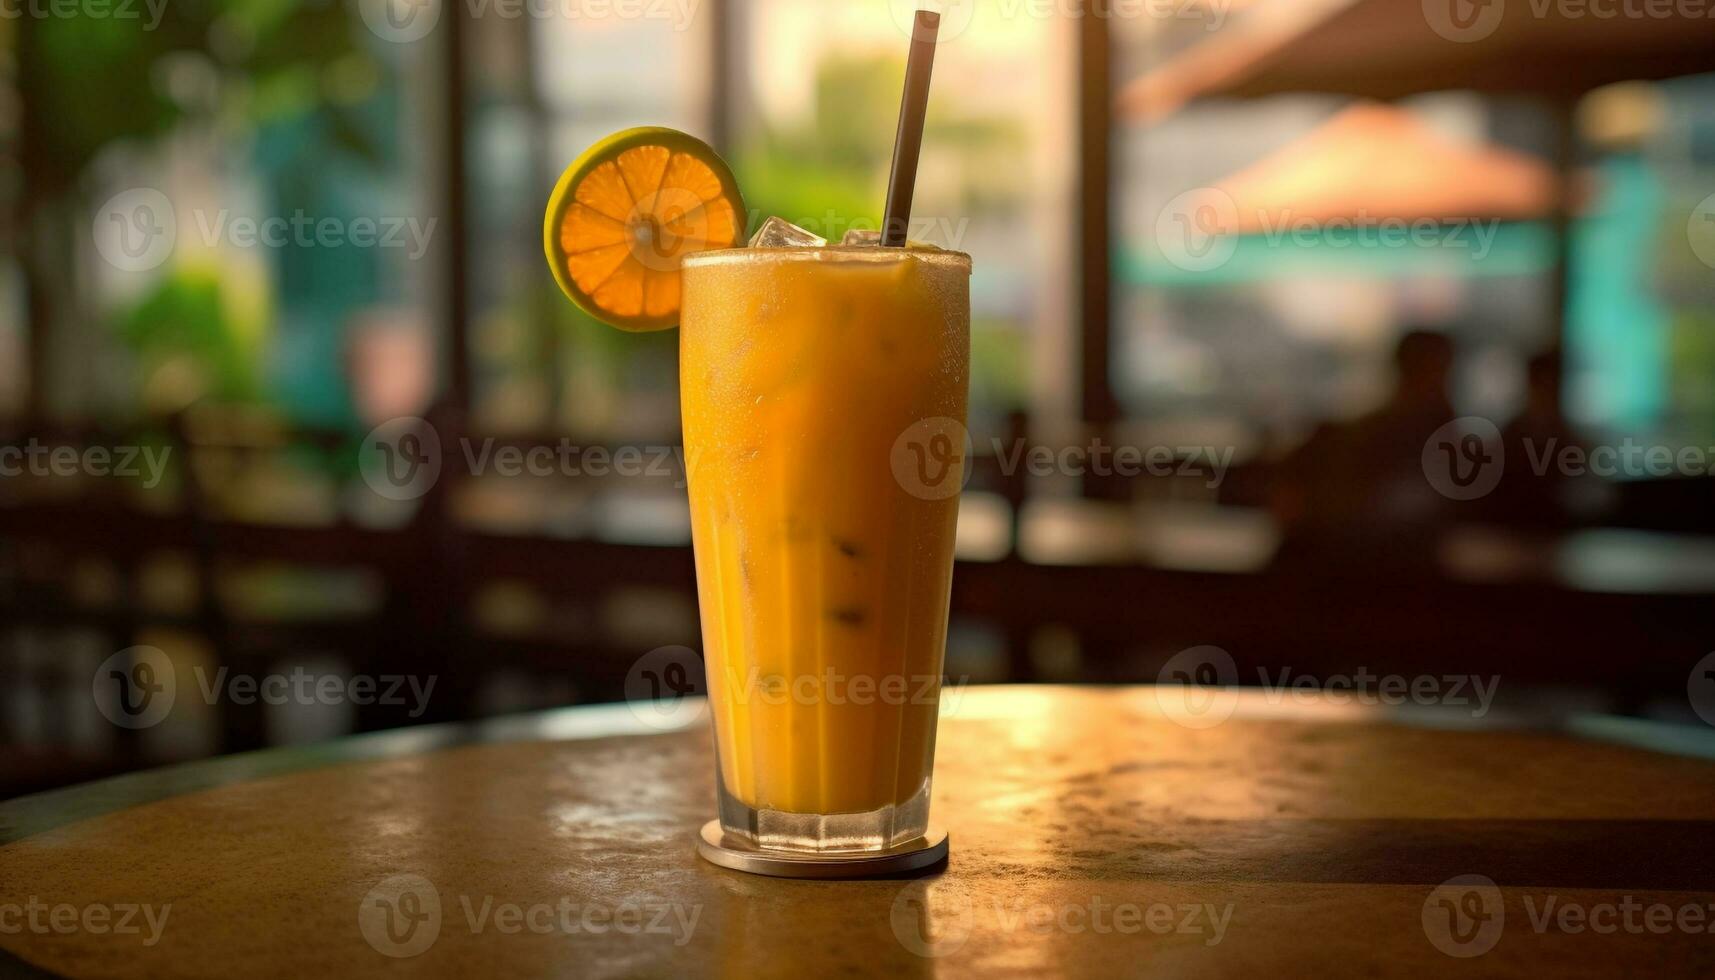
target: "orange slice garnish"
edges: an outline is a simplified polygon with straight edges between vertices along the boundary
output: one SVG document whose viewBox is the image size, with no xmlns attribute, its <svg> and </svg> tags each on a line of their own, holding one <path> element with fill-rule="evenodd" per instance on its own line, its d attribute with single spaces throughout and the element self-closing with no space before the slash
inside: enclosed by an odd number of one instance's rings
<svg viewBox="0 0 1715 980">
<path fill-rule="evenodd" d="M 543 232 L 548 262 L 561 288 L 580 308 L 617 328 L 634 331 L 668 329 L 678 324 L 680 309 L 680 264 L 685 254 L 734 247 L 742 243 L 748 216 L 730 168 L 707 144 L 681 132 L 656 126 L 619 132 L 595 144 L 565 171 L 548 202 Z"/>
</svg>

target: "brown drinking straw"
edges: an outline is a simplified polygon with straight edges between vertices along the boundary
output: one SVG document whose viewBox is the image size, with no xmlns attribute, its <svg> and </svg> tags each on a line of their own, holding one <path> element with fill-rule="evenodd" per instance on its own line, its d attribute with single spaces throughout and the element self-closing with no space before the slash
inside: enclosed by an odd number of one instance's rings
<svg viewBox="0 0 1715 980">
<path fill-rule="evenodd" d="M 902 100 L 883 225 L 882 245 L 889 247 L 905 247 L 907 234 L 924 129 L 928 97 L 941 13 L 920 8 L 916 13 Z"/>
</svg>

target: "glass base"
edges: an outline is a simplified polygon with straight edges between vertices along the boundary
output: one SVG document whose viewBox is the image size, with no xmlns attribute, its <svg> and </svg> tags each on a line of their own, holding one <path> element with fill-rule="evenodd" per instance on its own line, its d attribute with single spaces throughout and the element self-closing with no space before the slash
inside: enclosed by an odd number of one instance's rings
<svg viewBox="0 0 1715 980">
<path fill-rule="evenodd" d="M 758 848 L 803 853 L 839 854 L 883 851 L 923 837 L 928 826 L 930 787 L 927 778 L 919 791 L 903 802 L 863 813 L 807 814 L 749 807 L 726 791 L 723 783 L 718 791 L 720 824 L 725 833 Z"/>
<path fill-rule="evenodd" d="M 726 834 L 718 820 L 710 820 L 702 827 L 697 839 L 697 851 L 702 858 L 716 865 L 738 871 L 768 876 L 820 880 L 880 877 L 925 872 L 944 865 L 949 855 L 949 839 L 946 830 L 931 826 L 923 836 L 895 847 L 878 851 L 806 852 L 759 848 Z"/>
</svg>

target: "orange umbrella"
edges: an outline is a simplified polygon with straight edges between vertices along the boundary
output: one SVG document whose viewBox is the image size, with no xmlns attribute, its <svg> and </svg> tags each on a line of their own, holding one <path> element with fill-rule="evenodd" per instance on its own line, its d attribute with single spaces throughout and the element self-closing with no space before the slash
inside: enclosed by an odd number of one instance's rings
<svg viewBox="0 0 1715 980">
<path fill-rule="evenodd" d="M 1219 183 L 1210 196 L 1227 234 L 1256 234 L 1313 221 L 1319 228 L 1335 220 L 1364 222 L 1475 219 L 1521 220 L 1552 215 L 1558 181 L 1551 167 L 1535 157 L 1494 146 L 1461 142 L 1444 137 L 1405 110 L 1368 102 L 1349 108 L 1306 136 Z"/>
<path fill-rule="evenodd" d="M 1290 92 L 1316 92 L 1391 99 L 1429 91 L 1462 90 L 1540 94 L 1566 100 L 1611 82 L 1676 77 L 1715 69 L 1715 50 L 1708 4 L 1646 0 L 1266 0 L 1208 39 L 1188 47 L 1124 87 L 1119 97 L 1120 114 L 1144 121 L 1160 120 L 1196 98 L 1211 96 L 1249 97 Z"/>
</svg>

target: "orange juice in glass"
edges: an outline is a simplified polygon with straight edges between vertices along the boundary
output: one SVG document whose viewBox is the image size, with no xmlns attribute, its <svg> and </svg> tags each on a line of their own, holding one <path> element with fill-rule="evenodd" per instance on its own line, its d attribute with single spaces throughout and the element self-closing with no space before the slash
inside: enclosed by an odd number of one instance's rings
<svg viewBox="0 0 1715 980">
<path fill-rule="evenodd" d="M 681 397 L 702 627 L 717 751 L 719 808 L 723 830 L 765 848 L 818 852 L 879 850 L 915 840 L 926 831 L 949 597 L 969 376 L 969 256 L 935 249 L 829 245 L 708 251 L 684 257 L 682 274 Z M 927 442 L 937 442 L 938 460 L 925 456 Z"/>
</svg>

